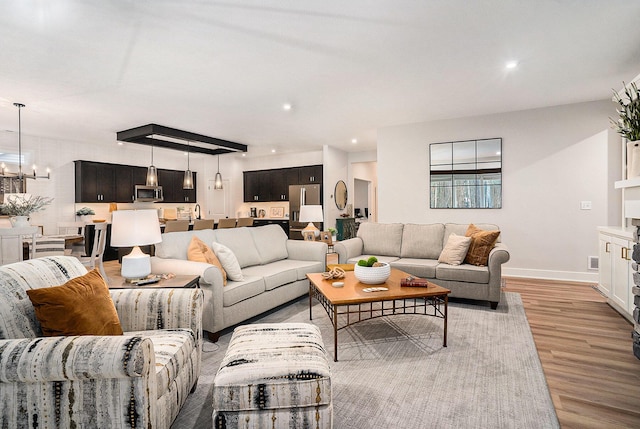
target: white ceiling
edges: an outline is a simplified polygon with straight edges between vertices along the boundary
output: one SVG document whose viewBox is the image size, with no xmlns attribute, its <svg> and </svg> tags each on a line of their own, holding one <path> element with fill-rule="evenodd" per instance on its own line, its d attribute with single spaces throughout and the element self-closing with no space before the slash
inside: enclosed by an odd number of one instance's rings
<svg viewBox="0 0 640 429">
<path fill-rule="evenodd" d="M 376 0 L 305 1 L 245 0 L 241 1 L 173 0 L 1 0 L 0 5 L 0 131 L 17 129 L 17 111 L 12 102 L 23 102 L 23 133 L 82 142 L 113 143 L 117 131 L 151 123 L 155 123 L 246 144 L 250 155 L 268 153 L 273 147 L 279 152 L 317 150 L 325 144 L 351 151 L 375 149 L 376 129 L 390 125 L 517 110 L 610 98 L 612 89 L 640 74 L 640 0 Z M 505 62 L 517 59 L 519 68 L 507 72 Z M 293 104 L 291 112 L 282 110 L 284 102 Z"/>
</svg>

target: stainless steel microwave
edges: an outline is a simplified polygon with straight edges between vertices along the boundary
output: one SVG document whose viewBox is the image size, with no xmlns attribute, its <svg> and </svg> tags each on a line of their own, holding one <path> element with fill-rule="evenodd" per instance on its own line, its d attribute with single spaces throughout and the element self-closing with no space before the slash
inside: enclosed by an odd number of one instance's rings
<svg viewBox="0 0 640 429">
<path fill-rule="evenodd" d="M 163 193 L 162 186 L 153 186 L 139 185 L 135 185 L 135 202 L 163 202 Z"/>
</svg>

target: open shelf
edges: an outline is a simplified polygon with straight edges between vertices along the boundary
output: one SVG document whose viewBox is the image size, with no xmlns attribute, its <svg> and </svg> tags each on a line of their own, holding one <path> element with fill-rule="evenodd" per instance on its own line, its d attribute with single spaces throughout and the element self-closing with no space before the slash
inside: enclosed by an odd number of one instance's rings
<svg viewBox="0 0 640 429">
<path fill-rule="evenodd" d="M 629 188 L 632 187 L 640 187 L 640 177 L 635 177 L 635 178 L 624 180 L 616 181 L 614 185 L 615 189 Z"/>
</svg>

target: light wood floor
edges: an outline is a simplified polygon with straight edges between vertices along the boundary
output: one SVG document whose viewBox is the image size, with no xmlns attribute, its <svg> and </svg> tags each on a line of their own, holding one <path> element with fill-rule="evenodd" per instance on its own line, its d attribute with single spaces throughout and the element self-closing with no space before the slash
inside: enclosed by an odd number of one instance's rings
<svg viewBox="0 0 640 429">
<path fill-rule="evenodd" d="M 631 335 L 632 325 L 608 305 L 605 298 L 591 286 L 580 283 L 554 282 L 541 280 L 507 278 L 504 290 L 520 293 L 553 400 L 562 428 L 640 428 L 640 361 L 633 355 Z"/>
<path fill-rule="evenodd" d="M 557 282 L 541 280 L 506 278 L 504 290 L 520 293 L 559 420 L 563 429 L 616 428 L 640 428 L 640 361 L 633 355 L 631 335 L 632 325 L 607 304 L 605 298 L 590 285 L 579 283 Z M 119 273 L 120 265 L 116 262 L 108 262 L 104 264 L 107 272 Z M 335 262 L 329 254 L 328 263 Z"/>
</svg>

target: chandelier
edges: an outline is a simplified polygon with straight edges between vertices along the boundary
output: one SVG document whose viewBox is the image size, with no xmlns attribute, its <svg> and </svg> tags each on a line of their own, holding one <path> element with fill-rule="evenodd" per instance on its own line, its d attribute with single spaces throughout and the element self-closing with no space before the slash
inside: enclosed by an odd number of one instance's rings
<svg viewBox="0 0 640 429">
<path fill-rule="evenodd" d="M 39 178 L 46 179 L 50 179 L 50 171 L 47 167 L 47 174 L 38 176 L 36 170 L 36 166 L 33 165 L 31 174 L 25 174 L 22 170 L 22 153 L 21 130 L 21 109 L 26 106 L 21 103 L 14 103 L 12 104 L 18 108 L 18 172 L 16 173 L 8 171 L 4 162 L 0 164 L 0 178 L 14 178 L 19 180 L 22 189 L 23 187 L 24 179 L 35 179 Z"/>
</svg>

